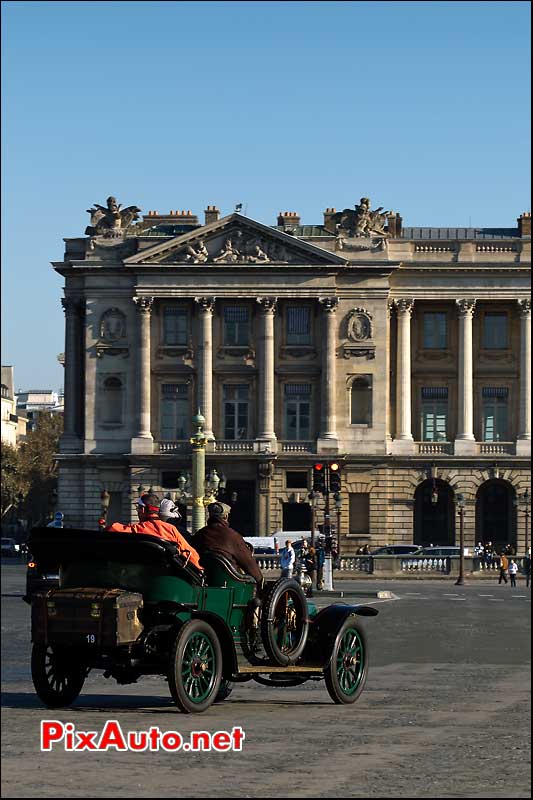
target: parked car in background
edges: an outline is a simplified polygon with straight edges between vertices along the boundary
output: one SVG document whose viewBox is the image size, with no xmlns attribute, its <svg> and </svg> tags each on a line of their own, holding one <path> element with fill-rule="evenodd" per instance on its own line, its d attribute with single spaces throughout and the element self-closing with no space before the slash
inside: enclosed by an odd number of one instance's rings
<svg viewBox="0 0 533 800">
<path fill-rule="evenodd" d="M 460 556 L 460 547 L 456 546 L 432 546 L 428 547 L 422 548 L 419 554 L 423 556 L 432 557 L 443 557 Z"/>
<path fill-rule="evenodd" d="M 420 553 L 422 548 L 418 545 L 402 544 L 395 544 L 393 545 L 388 545 L 377 548 L 371 552 L 371 556 L 384 555 L 414 555 Z"/>
<path fill-rule="evenodd" d="M 14 557 L 19 555 L 20 551 L 20 547 L 13 538 L 3 537 L 1 539 L 1 557 Z"/>
</svg>

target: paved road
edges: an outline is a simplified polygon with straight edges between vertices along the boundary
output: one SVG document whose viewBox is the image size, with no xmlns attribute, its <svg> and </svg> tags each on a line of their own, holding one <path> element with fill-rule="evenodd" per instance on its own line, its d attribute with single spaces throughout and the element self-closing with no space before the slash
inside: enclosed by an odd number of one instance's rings
<svg viewBox="0 0 533 800">
<path fill-rule="evenodd" d="M 363 590 L 371 593 L 383 588 L 394 593 L 393 600 L 368 599 L 381 613 L 364 621 L 373 656 L 367 687 L 354 707 L 332 705 L 322 682 L 278 691 L 251 682 L 237 687 L 229 699 L 200 716 L 179 715 L 168 698 L 166 684 L 160 678 L 144 677 L 138 684 L 120 687 L 98 674 L 89 676 L 83 693 L 73 708 L 49 713 L 34 695 L 29 675 L 29 609 L 21 600 L 24 568 L 9 564 L 2 575 L 3 796 L 8 797 L 422 797 L 530 797 L 530 592 L 524 588 L 483 584 L 457 587 L 451 582 L 364 582 Z M 107 719 L 117 719 L 124 730 L 141 730 L 157 724 L 162 731 L 229 730 L 240 724 L 247 735 L 241 753 L 115 753 L 67 753 L 57 748 L 46 754 L 39 751 L 39 721 L 51 718 L 74 723 L 78 730 L 101 730 Z M 361 589 L 361 582 L 343 582 L 343 589 Z"/>
</svg>

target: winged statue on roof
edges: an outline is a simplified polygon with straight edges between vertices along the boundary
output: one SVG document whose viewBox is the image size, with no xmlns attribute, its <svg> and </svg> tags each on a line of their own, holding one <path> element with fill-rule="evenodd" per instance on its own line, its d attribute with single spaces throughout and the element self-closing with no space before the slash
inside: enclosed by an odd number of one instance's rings
<svg viewBox="0 0 533 800">
<path fill-rule="evenodd" d="M 136 206 L 131 206 L 124 208 L 117 202 L 115 197 L 111 196 L 107 198 L 105 207 L 99 204 L 94 204 L 93 208 L 86 210 L 91 216 L 91 225 L 86 228 L 85 234 L 91 236 L 117 237 L 123 235 L 126 230 L 135 220 L 139 219 L 139 212 L 142 210 Z"/>
<path fill-rule="evenodd" d="M 390 211 L 384 211 L 382 206 L 374 210 L 371 210 L 370 198 L 362 197 L 352 210 L 348 208 L 333 215 L 332 220 L 339 234 L 350 238 L 367 237 L 386 237 L 389 235 L 385 228 Z"/>
</svg>

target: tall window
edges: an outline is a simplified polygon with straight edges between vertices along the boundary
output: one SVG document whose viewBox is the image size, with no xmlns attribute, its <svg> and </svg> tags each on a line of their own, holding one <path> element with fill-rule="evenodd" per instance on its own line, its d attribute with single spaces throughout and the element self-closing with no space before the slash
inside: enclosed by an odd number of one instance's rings
<svg viewBox="0 0 533 800">
<path fill-rule="evenodd" d="M 351 424 L 361 424 L 372 425 L 372 375 L 362 375 L 355 378 L 352 382 L 350 396 L 351 418 Z"/>
<path fill-rule="evenodd" d="M 421 431 L 422 441 L 446 441 L 448 437 L 448 387 L 422 387 L 421 420 Z"/>
<path fill-rule="evenodd" d="M 249 385 L 228 384 L 223 386 L 224 426 L 224 438 L 232 440 L 244 439 L 248 439 L 249 394 Z"/>
<path fill-rule="evenodd" d="M 163 313 L 163 341 L 164 345 L 187 345 L 188 341 L 188 318 L 187 311 L 181 308 L 165 307 Z"/>
<path fill-rule="evenodd" d="M 508 441 L 508 397 L 509 391 L 507 387 L 483 387 L 482 391 L 483 413 L 483 440 L 488 442 L 495 441 Z"/>
<path fill-rule="evenodd" d="M 425 312 L 423 315 L 423 347 L 426 349 L 445 349 L 447 346 L 447 314 L 444 312 Z"/>
<path fill-rule="evenodd" d="M 226 306 L 224 309 L 224 322 L 223 341 L 225 346 L 247 346 L 250 340 L 249 319 L 249 309 L 245 306 Z"/>
<path fill-rule="evenodd" d="M 287 327 L 286 336 L 287 345 L 309 345 L 312 343 L 311 336 L 311 308 L 308 306 L 301 307 L 293 306 L 288 306 L 286 320 Z"/>
<path fill-rule="evenodd" d="M 285 434 L 287 440 L 309 440 L 311 436 L 310 425 L 311 397 L 311 384 L 285 384 L 284 404 Z"/>
<path fill-rule="evenodd" d="M 508 346 L 508 318 L 506 313 L 501 313 L 491 312 L 484 315 L 483 324 L 483 347 L 487 349 L 506 349 Z"/>
<path fill-rule="evenodd" d="M 178 384 L 162 384 L 161 391 L 161 397 L 160 434 L 162 440 L 175 440 L 186 439 L 189 434 L 189 423 L 190 411 L 188 393 L 188 386 L 184 383 Z"/>
<path fill-rule="evenodd" d="M 123 390 L 122 381 L 116 377 L 110 376 L 104 380 L 103 385 L 102 402 L 101 406 L 102 410 L 102 422 L 105 424 L 122 424 L 123 420 Z"/>
<path fill-rule="evenodd" d="M 370 530 L 369 516 L 370 502 L 370 493 L 349 493 L 349 530 L 350 534 L 368 534 Z"/>
</svg>

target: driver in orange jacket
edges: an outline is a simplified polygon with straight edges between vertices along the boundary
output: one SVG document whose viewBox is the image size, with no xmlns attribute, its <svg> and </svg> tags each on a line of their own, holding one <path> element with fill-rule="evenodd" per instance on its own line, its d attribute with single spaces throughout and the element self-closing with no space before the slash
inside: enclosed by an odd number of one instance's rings
<svg viewBox="0 0 533 800">
<path fill-rule="evenodd" d="M 159 537 L 177 544 L 180 551 L 186 558 L 190 552 L 189 561 L 199 570 L 204 571 L 200 564 L 200 556 L 173 524 L 162 521 L 159 517 L 160 500 L 156 494 L 143 494 L 137 501 L 137 510 L 140 523 L 124 524 L 116 522 L 106 527 L 105 530 L 111 532 L 145 534 Z"/>
</svg>

